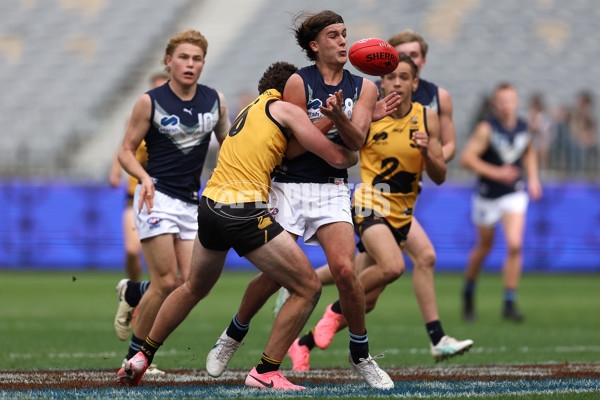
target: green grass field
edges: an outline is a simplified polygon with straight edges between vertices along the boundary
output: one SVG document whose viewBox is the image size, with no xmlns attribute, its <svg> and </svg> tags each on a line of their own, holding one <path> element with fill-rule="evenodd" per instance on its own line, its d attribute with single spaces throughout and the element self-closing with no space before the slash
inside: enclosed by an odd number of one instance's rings
<svg viewBox="0 0 600 400">
<path fill-rule="evenodd" d="M 600 277 L 593 275 L 524 275 L 519 293 L 519 304 L 527 319 L 520 325 L 503 321 L 500 317 L 502 289 L 501 278 L 497 275 L 482 275 L 478 288 L 477 307 L 479 318 L 475 323 L 464 323 L 460 317 L 461 275 L 437 274 L 436 284 L 440 317 L 447 333 L 459 338 L 472 338 L 476 343 L 469 353 L 444 362 L 444 365 L 475 365 L 562 362 L 598 362 L 600 358 Z M 1 270 L 0 275 L 0 336 L 4 345 L 0 349 L 0 370 L 93 369 L 119 368 L 127 349 L 127 342 L 119 342 L 114 333 L 112 323 L 117 304 L 114 287 L 123 274 L 94 272 L 20 272 Z M 371 354 L 386 353 L 380 362 L 382 366 L 427 366 L 435 364 L 429 353 L 429 341 L 413 293 L 410 273 L 386 289 L 377 307 L 367 318 Z M 154 359 L 161 369 L 188 368 L 202 369 L 208 352 L 235 312 L 243 291 L 253 272 L 226 272 L 208 297 L 200 303 L 185 322 L 168 339 Z M 254 319 L 244 345 L 233 358 L 230 368 L 250 369 L 259 359 L 267 339 L 272 321 L 273 298 Z M 337 335 L 327 351 L 316 349 L 311 356 L 311 367 L 347 367 L 347 333 Z M 312 327 L 320 317 L 327 304 L 336 298 L 335 286 L 324 287 L 322 298 L 309 322 Z M 291 362 L 286 358 L 282 368 L 291 368 Z M 586 397 L 550 397 L 555 398 L 596 398 Z"/>
</svg>

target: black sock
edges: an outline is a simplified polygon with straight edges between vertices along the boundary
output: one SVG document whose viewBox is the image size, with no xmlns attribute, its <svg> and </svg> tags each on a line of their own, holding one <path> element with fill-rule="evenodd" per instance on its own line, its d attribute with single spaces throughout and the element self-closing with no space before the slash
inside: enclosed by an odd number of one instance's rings
<svg viewBox="0 0 600 400">
<path fill-rule="evenodd" d="M 441 322 L 438 320 L 434 321 L 433 321 L 426 324 L 426 329 L 429 335 L 430 339 L 434 346 L 438 344 L 441 339 L 445 334 L 441 325 Z"/>
<path fill-rule="evenodd" d="M 256 368 L 256 369 L 259 374 L 263 374 L 269 372 L 276 371 L 278 370 L 280 366 L 282 361 L 280 360 L 276 360 L 269 357 L 264 353 L 263 352 L 261 359 Z"/>
<path fill-rule="evenodd" d="M 130 341 L 128 353 L 126 357 L 127 360 L 131 359 L 134 355 L 141 351 L 141 347 L 145 342 L 145 340 L 138 338 L 134 335 L 132 335 L 131 341 Z"/>
<path fill-rule="evenodd" d="M 509 289 L 505 288 L 504 291 L 504 305 L 505 309 L 510 310 L 514 309 L 516 300 L 517 298 L 517 293 L 516 289 Z"/>
<path fill-rule="evenodd" d="M 473 280 L 465 280 L 465 282 L 463 288 L 463 296 L 472 298 L 474 294 L 476 285 L 476 282 Z"/>
<path fill-rule="evenodd" d="M 504 303 L 504 310 L 513 310 L 515 307 L 515 302 L 511 300 L 505 300 Z"/>
<path fill-rule="evenodd" d="M 150 281 L 134 282 L 130 280 L 127 283 L 127 288 L 125 292 L 125 299 L 130 306 L 135 307 L 139 304 L 141 298 L 148 288 Z"/>
<path fill-rule="evenodd" d="M 141 350 L 140 351 L 145 355 L 148 360 L 148 364 L 152 364 L 153 358 L 156 352 L 163 343 L 161 343 L 154 341 L 148 337 L 147 337 L 144 344 L 141 346 Z"/>
<path fill-rule="evenodd" d="M 311 350 L 315 347 L 314 334 L 313 336 L 314 330 L 314 328 L 313 328 L 300 338 L 299 342 L 299 346 L 300 345 L 306 346 L 309 350 Z"/>
<path fill-rule="evenodd" d="M 342 314 L 342 310 L 341 308 L 340 301 L 338 300 L 333 303 L 332 302 L 331 309 L 332 311 L 339 314 Z"/>
<path fill-rule="evenodd" d="M 351 357 L 354 363 L 357 364 L 361 362 L 361 358 L 366 360 L 369 356 L 369 347 L 368 343 L 367 332 L 362 335 L 355 335 L 349 332 L 350 339 L 350 343 L 349 345 Z"/>
<path fill-rule="evenodd" d="M 227 336 L 228 336 L 239 342 L 243 342 L 242 341 L 248 332 L 250 323 L 246 324 L 241 324 L 237 318 L 237 313 L 235 314 L 226 332 Z"/>
</svg>

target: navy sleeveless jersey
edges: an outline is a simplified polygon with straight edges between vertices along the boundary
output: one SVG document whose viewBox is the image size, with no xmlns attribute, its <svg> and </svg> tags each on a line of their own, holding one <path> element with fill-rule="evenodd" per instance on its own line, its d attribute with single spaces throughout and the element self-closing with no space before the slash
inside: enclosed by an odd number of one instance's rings
<svg viewBox="0 0 600 400">
<path fill-rule="evenodd" d="M 145 138 L 148 154 L 147 172 L 152 177 L 156 189 L 172 197 L 191 203 L 198 203 L 198 192 L 200 188 L 200 178 L 212 132 L 220 117 L 220 104 L 218 94 L 214 89 L 198 84 L 194 98 L 189 101 L 182 100 L 172 91 L 168 83 L 147 92 L 152 101 L 151 126 Z"/>
<path fill-rule="evenodd" d="M 524 120 L 519 118 L 514 129 L 508 130 L 495 118 L 487 120 L 491 128 L 491 133 L 490 142 L 488 147 L 481 157 L 481 159 L 489 163 L 499 166 L 509 164 L 514 165 L 522 169 L 522 158 L 531 140 L 531 136 L 528 130 L 527 124 Z M 513 185 L 507 185 L 480 176 L 478 183 L 478 192 L 482 197 L 489 198 L 496 198 L 523 189 L 524 185 L 522 175 Z"/>
<path fill-rule="evenodd" d="M 322 76 L 315 64 L 301 69 L 295 72 L 302 77 L 305 89 L 307 113 L 309 118 L 313 123 L 324 117 L 319 109 L 320 105 L 326 105 L 326 100 L 338 90 L 342 90 L 344 101 L 344 112 L 351 119 L 353 108 L 361 93 L 363 78 L 352 74 L 344 69 L 343 78 L 339 84 L 335 86 L 325 84 Z M 308 183 L 326 183 L 338 178 L 348 179 L 347 169 L 338 169 L 331 166 L 318 156 L 309 151 L 293 159 L 284 158 L 281 165 L 276 168 L 274 178 L 275 182 Z M 335 126 L 325 136 L 334 142 L 345 146 Z"/>
<path fill-rule="evenodd" d="M 430 82 L 423 79 L 419 78 L 419 83 L 416 91 L 412 93 L 411 99 L 413 102 L 417 102 L 428 108 L 433 109 L 439 116 L 440 110 L 439 97 L 438 90 L 438 86 Z M 384 96 L 381 90 L 381 80 L 378 80 L 375 82 L 380 92 L 380 98 L 383 98 Z"/>
<path fill-rule="evenodd" d="M 413 94 L 411 98 L 413 102 L 417 102 L 428 108 L 433 109 L 438 115 L 440 112 L 439 98 L 438 91 L 438 86 L 430 82 L 420 78 L 417 89 Z"/>
</svg>

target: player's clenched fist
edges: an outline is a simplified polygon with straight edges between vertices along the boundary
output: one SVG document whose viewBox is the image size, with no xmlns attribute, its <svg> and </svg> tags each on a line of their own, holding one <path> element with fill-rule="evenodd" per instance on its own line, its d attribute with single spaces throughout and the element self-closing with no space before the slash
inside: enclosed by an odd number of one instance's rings
<svg viewBox="0 0 600 400">
<path fill-rule="evenodd" d="M 418 131 L 414 132 L 411 139 L 412 139 L 416 146 L 422 153 L 427 150 L 427 149 L 429 142 L 429 137 L 427 133 L 423 131 Z"/>
</svg>

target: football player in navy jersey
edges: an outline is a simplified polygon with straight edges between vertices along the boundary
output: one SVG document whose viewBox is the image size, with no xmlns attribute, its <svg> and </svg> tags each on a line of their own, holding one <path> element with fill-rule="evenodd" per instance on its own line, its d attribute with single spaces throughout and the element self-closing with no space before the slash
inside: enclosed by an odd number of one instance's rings
<svg viewBox="0 0 600 400">
<path fill-rule="evenodd" d="M 478 230 L 477 242 L 471 252 L 465 274 L 463 314 L 466 320 L 475 320 L 474 300 L 475 284 L 483 263 L 493 244 L 495 226 L 498 222 L 502 222 L 505 234 L 508 251 L 503 267 L 504 302 L 502 315 L 505 319 L 516 322 L 522 322 L 525 316 L 516 308 L 516 294 L 522 270 L 522 246 L 526 216 L 526 211 L 529 199 L 536 200 L 541 197 L 542 191 L 538 176 L 537 158 L 526 122 L 517 115 L 519 100 L 516 88 L 507 82 L 496 86 L 492 100 L 494 116 L 478 124 L 462 151 L 460 159 L 462 165 L 478 175 L 477 193 L 473 196 L 472 219 Z M 524 180 L 523 172 L 526 172 L 527 184 Z"/>
<path fill-rule="evenodd" d="M 133 323 L 134 311 L 150 284 L 150 281 L 140 281 L 142 270 L 141 243 L 135 224 L 133 200 L 138 180 L 128 175 L 126 204 L 122 216 L 124 244 L 126 256 L 125 261 L 127 277 L 121 280 L 116 286 L 116 293 L 119 298 L 127 297 L 127 300 L 119 301 L 118 309 L 114 321 L 115 332 L 120 340 L 128 340 Z M 109 181 L 112 187 L 120 186 L 123 170 L 116 154 L 109 173 Z M 164 85 L 169 80 L 169 75 L 164 72 L 159 72 L 152 75 L 151 80 L 151 87 L 155 88 Z M 147 154 L 145 142 L 143 140 L 136 152 L 136 157 L 144 167 L 147 162 Z M 125 291 L 125 297 L 121 293 Z"/>
<path fill-rule="evenodd" d="M 275 172 L 270 204 L 276 219 L 295 239 L 301 236 L 306 244 L 322 245 L 339 292 L 338 309 L 325 311 L 341 314 L 343 308 L 348 325 L 350 341 L 350 361 L 371 387 L 386 389 L 393 388 L 393 382 L 370 355 L 366 328 L 364 290 L 354 270 L 355 252 L 355 240 L 351 213 L 350 192 L 347 182 L 347 170 L 332 167 L 316 155 L 300 147 L 295 140 L 291 140 L 285 158 Z M 287 81 L 282 98 L 305 110 L 313 123 L 331 140 L 355 151 L 361 148 L 365 142 L 378 98 L 376 84 L 343 68 L 348 60 L 346 27 L 341 16 L 333 11 L 326 10 L 316 13 L 302 13 L 295 17 L 295 39 L 313 65 L 300 69 Z M 248 286 L 242 303 L 229 328 L 241 339 L 247 333 L 250 320 L 265 301 L 282 286 L 264 274 L 259 274 Z M 341 91 L 343 102 L 336 103 L 331 111 L 322 110 L 328 99 Z M 226 365 L 234 352 L 230 352 L 220 362 Z"/>
<path fill-rule="evenodd" d="M 171 78 L 168 82 L 141 95 L 134 106 L 118 157 L 123 168 L 140 182 L 136 188 L 133 202 L 136 226 L 141 239 L 143 255 L 149 270 L 152 283 L 140 301 L 137 317 L 126 360 L 134 356 L 139 350 L 149 332 L 158 311 L 165 298 L 187 278 L 195 235 L 198 227 L 197 218 L 201 173 L 211 135 L 214 133 L 219 143 L 223 141 L 230 125 L 226 102 L 223 95 L 214 89 L 198 83 L 205 61 L 208 44 L 205 37 L 198 31 L 187 30 L 171 37 L 166 47 L 163 62 Z M 146 144 L 149 159 L 145 169 L 136 158 L 136 151 L 143 139 Z M 127 301 L 127 295 L 124 289 L 120 295 L 120 302 Z"/>
<path fill-rule="evenodd" d="M 142 274 L 142 268 L 140 252 L 141 248 L 139 237 L 136 230 L 134 222 L 133 199 L 137 180 L 128 175 L 126 202 L 122 217 L 124 244 L 126 256 L 125 259 L 125 271 L 128 279 L 134 282 L 139 282 Z M 123 173 L 122 168 L 116 155 L 109 171 L 109 182 L 112 187 L 117 187 L 121 186 Z M 160 72 L 152 75 L 150 81 L 152 89 L 161 86 L 167 82 L 169 78 L 168 73 Z M 136 154 L 141 163 L 145 165 L 147 156 L 145 145 L 142 143 Z"/>
</svg>

